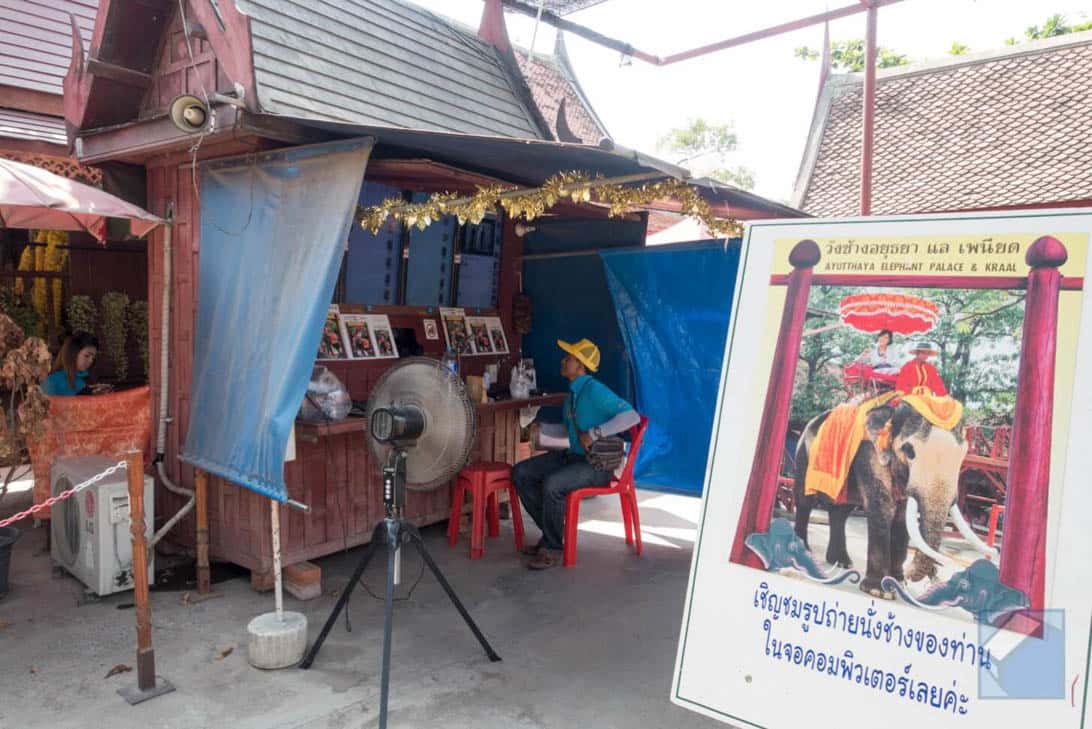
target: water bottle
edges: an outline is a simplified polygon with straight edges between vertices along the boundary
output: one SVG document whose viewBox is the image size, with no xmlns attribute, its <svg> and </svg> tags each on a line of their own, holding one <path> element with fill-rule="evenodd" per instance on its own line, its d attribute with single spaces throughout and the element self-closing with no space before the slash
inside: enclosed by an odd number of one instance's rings
<svg viewBox="0 0 1092 729">
<path fill-rule="evenodd" d="M 459 366 L 458 364 L 458 360 L 453 349 L 448 346 L 442 359 L 442 364 L 449 369 L 456 375 L 458 375 Z"/>
</svg>

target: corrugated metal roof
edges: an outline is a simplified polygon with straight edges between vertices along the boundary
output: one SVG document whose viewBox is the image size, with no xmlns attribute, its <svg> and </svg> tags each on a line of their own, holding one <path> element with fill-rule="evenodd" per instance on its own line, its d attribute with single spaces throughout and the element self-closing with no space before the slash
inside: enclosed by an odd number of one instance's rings
<svg viewBox="0 0 1092 729">
<path fill-rule="evenodd" d="M 98 0 L 0 0 L 0 84 L 61 95 L 63 78 L 67 70 L 71 54 L 71 29 L 69 13 L 75 18 L 86 43 L 93 33 Z"/>
<path fill-rule="evenodd" d="M 58 117 L 0 108 L 0 138 L 8 138 L 41 142 L 64 146 L 68 144 L 63 119 Z"/>
<path fill-rule="evenodd" d="M 535 138 L 543 136 L 520 99 L 492 46 L 448 22 L 415 6 L 392 0 L 236 0 L 240 10 L 251 16 L 253 55 L 259 102 L 264 112 L 323 120 L 474 134 Z"/>
</svg>

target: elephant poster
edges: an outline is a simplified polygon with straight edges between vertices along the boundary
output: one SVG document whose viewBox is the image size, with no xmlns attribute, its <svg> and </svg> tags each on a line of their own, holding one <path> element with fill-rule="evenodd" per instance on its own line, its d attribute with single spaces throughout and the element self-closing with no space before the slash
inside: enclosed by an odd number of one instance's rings
<svg viewBox="0 0 1092 729">
<path fill-rule="evenodd" d="M 1018 725 L 1023 721 L 1082 727 L 1082 696 L 1086 688 L 1092 580 L 1074 555 L 1092 553 L 1083 509 L 1092 508 L 1086 475 L 1092 468 L 1092 388 L 1079 376 L 1092 366 L 1088 288 L 1084 282 L 1092 220 L 1089 212 L 1038 211 L 995 215 L 915 217 L 879 220 L 769 221 L 749 226 L 732 314 L 672 701 L 722 720 L 771 728 L 797 726 L 805 701 L 779 702 L 787 684 L 829 706 L 870 707 L 839 718 L 839 726 L 871 727 L 879 715 L 901 727 L 929 720 L 959 726 Z M 1021 641 L 1058 647 L 1059 658 L 1034 669 L 1017 665 Z M 990 701 L 993 685 L 1004 685 L 1008 702 Z M 730 651 L 733 669 L 717 664 Z M 1030 686 L 1050 683 L 1048 696 Z M 1055 629 L 1054 614 L 1070 617 Z"/>
</svg>

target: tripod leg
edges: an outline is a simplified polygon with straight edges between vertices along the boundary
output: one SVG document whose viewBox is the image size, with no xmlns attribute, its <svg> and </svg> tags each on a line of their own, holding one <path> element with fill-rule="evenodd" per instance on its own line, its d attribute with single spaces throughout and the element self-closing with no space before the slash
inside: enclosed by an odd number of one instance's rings
<svg viewBox="0 0 1092 729">
<path fill-rule="evenodd" d="M 341 612 L 348 602 L 363 573 L 381 540 L 386 544 L 386 525 L 382 522 L 375 527 L 371 542 L 366 549 L 346 588 L 344 589 L 318 637 L 300 664 L 300 668 L 305 669 L 310 668 L 321 647 Z"/>
<path fill-rule="evenodd" d="M 387 566 L 386 587 L 384 611 L 384 638 L 381 673 L 381 689 L 379 723 L 379 729 L 386 729 L 388 707 L 393 619 L 393 605 L 395 585 L 396 551 L 402 539 L 401 528 L 399 522 L 388 522 L 387 527 Z"/>
<path fill-rule="evenodd" d="M 495 662 L 501 661 L 500 656 L 495 652 L 469 614 L 429 553 L 418 530 L 413 525 L 406 523 L 404 527 L 424 561 L 445 591 L 456 608 L 481 645 L 490 661 Z"/>
</svg>

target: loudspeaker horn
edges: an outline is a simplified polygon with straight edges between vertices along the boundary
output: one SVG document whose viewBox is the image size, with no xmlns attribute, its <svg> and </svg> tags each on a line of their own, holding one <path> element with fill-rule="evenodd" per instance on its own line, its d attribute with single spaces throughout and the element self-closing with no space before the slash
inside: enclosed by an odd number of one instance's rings
<svg viewBox="0 0 1092 729">
<path fill-rule="evenodd" d="M 169 108 L 169 116 L 171 121 L 177 128 L 186 133 L 191 134 L 200 132 L 206 127 L 209 117 L 209 109 L 201 99 L 192 95 L 180 95 L 173 100 Z"/>
</svg>

